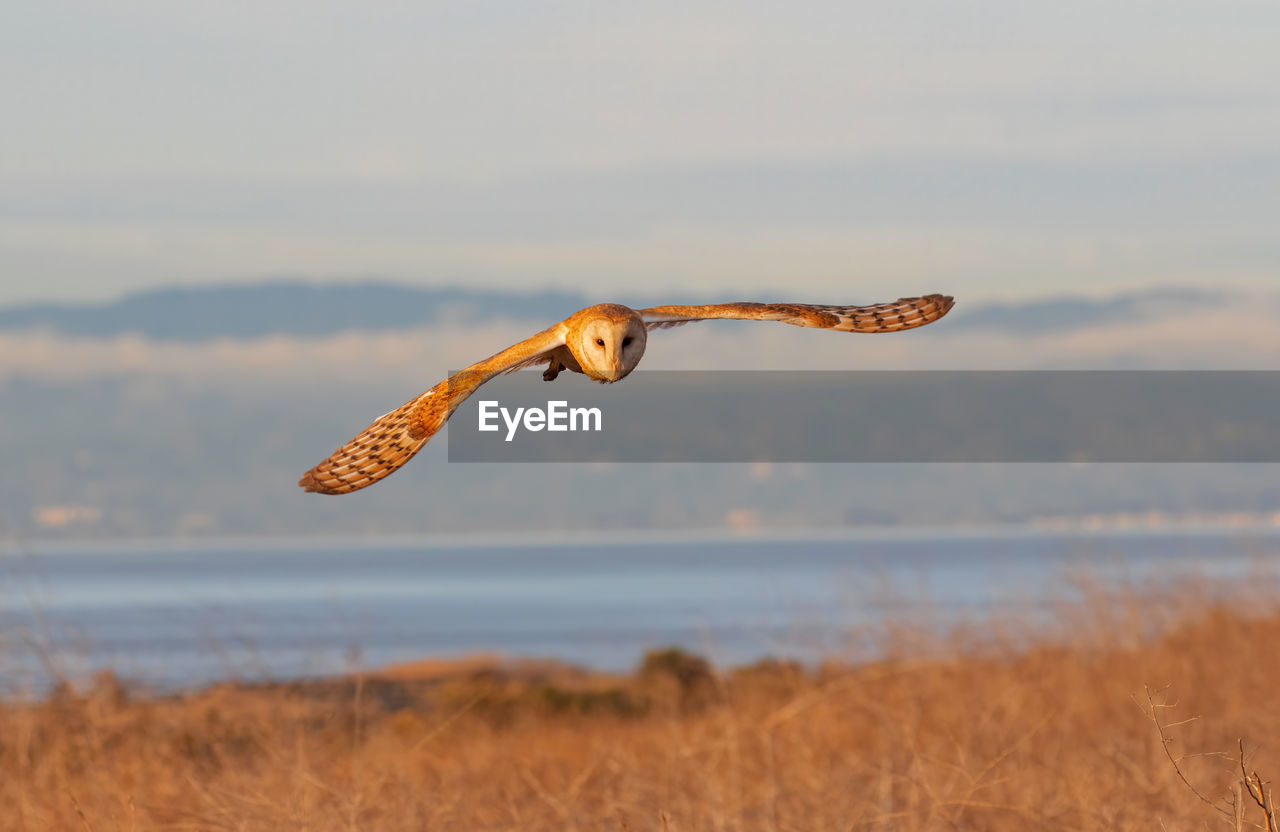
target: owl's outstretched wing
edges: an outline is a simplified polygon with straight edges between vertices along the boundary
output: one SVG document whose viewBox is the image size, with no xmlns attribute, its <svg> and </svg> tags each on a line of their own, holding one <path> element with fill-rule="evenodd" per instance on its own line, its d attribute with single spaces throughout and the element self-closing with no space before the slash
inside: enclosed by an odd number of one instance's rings
<svg viewBox="0 0 1280 832">
<path fill-rule="evenodd" d="M 889 303 L 867 306 L 835 306 L 799 304 L 742 302 L 708 305 L 669 305 L 637 310 L 648 330 L 678 326 L 695 321 L 713 319 L 735 319 L 777 321 L 798 326 L 829 329 L 837 331 L 874 333 L 904 330 L 922 326 L 943 317 L 954 305 L 953 297 L 932 293 L 922 297 L 904 298 Z"/>
<path fill-rule="evenodd" d="M 444 424 L 457 407 L 481 385 L 499 374 L 547 360 L 552 352 L 565 343 L 565 324 L 559 323 L 493 356 L 456 373 L 395 410 L 382 416 L 320 463 L 304 474 L 298 484 L 310 493 L 341 494 L 361 489 L 387 476 L 410 460 Z"/>
</svg>

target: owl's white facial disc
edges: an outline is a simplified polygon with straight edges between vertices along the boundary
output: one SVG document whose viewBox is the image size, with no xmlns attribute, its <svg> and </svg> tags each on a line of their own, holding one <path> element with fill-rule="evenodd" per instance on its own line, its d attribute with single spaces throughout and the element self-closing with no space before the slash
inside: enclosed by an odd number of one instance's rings
<svg viewBox="0 0 1280 832">
<path fill-rule="evenodd" d="M 646 330 L 639 318 L 614 319 L 601 317 L 590 319 L 580 328 L 576 342 L 569 345 L 585 374 L 592 378 L 604 382 L 613 382 L 625 377 L 635 368 L 643 354 L 646 341 Z"/>
</svg>

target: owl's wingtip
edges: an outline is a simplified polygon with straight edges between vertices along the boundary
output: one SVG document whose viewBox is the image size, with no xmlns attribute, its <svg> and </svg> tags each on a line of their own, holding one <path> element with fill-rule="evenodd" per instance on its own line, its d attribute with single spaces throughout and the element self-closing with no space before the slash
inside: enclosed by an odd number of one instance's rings
<svg viewBox="0 0 1280 832">
<path fill-rule="evenodd" d="M 937 304 L 938 310 L 937 317 L 939 318 L 946 315 L 955 306 L 955 301 L 953 296 L 939 293 L 935 293 L 924 296 L 922 299 Z"/>
</svg>

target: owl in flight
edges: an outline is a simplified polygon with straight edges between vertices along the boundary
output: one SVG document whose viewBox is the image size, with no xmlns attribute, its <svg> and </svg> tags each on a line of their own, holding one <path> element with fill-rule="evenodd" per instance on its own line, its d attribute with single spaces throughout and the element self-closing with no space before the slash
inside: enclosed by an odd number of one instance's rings
<svg viewBox="0 0 1280 832">
<path fill-rule="evenodd" d="M 953 306 L 953 297 L 933 294 L 869 306 L 833 306 L 742 302 L 710 305 L 667 305 L 635 310 L 619 304 L 600 304 L 584 308 L 560 322 L 491 357 L 463 369 L 392 412 L 388 412 L 301 477 L 299 485 L 311 493 L 342 494 L 362 489 L 392 473 L 411 459 L 444 424 L 457 407 L 481 385 L 496 376 L 534 365 L 547 364 L 542 377 L 550 382 L 565 368 L 606 384 L 621 380 L 636 367 L 645 351 L 647 332 L 707 319 L 736 319 L 770 321 L 843 332 L 883 333 L 916 328 L 942 318 Z"/>
</svg>

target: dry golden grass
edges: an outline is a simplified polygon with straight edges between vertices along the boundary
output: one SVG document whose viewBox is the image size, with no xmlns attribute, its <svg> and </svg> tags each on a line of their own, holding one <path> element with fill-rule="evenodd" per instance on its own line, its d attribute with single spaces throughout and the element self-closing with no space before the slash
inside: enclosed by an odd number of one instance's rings
<svg viewBox="0 0 1280 832">
<path fill-rule="evenodd" d="M 809 672 L 780 663 L 717 674 L 687 654 L 655 654 L 644 671 L 625 678 L 582 677 L 539 664 L 506 671 L 481 661 L 451 674 L 434 665 L 423 679 L 401 668 L 389 675 L 270 687 L 223 686 L 174 698 L 133 698 L 108 676 L 82 695 L 65 692 L 39 704 L 0 706 L 0 829 L 35 830 L 607 830 L 1228 829 L 1237 826 L 1229 800 L 1239 800 L 1242 828 L 1264 828 L 1262 812 L 1242 789 L 1237 740 L 1243 736 L 1250 770 L 1280 775 L 1279 596 L 1272 585 L 1097 594 L 1085 605 L 1065 608 L 1034 636 L 1016 619 L 966 629 L 939 640 L 899 627 L 880 633 L 889 658 Z M 1179 769 L 1213 807 L 1182 783 L 1148 714 L 1147 685 Z"/>
</svg>

